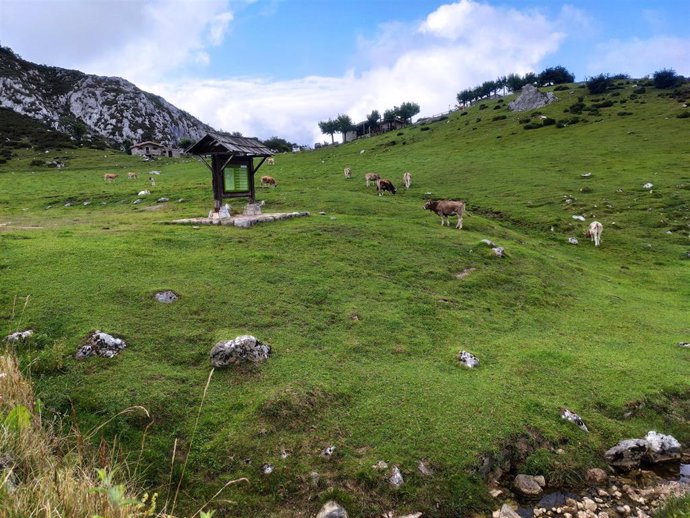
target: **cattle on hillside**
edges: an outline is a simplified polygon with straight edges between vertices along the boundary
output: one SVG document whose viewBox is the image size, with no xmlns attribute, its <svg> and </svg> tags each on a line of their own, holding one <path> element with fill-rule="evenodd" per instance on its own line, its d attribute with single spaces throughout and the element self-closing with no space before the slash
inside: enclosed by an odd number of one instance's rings
<svg viewBox="0 0 690 518">
<path fill-rule="evenodd" d="M 107 173 L 105 174 L 104 175 L 104 180 L 109 183 L 111 183 L 115 181 L 118 176 L 118 174 L 112 173 Z"/>
<path fill-rule="evenodd" d="M 390 180 L 381 178 L 376 183 L 378 195 L 381 196 L 387 191 L 394 195 L 396 194 L 396 190 L 393 184 Z"/>
<path fill-rule="evenodd" d="M 351 179 L 352 175 L 351 169 L 348 167 L 347 166 L 344 170 L 344 175 L 346 179 Z"/>
<path fill-rule="evenodd" d="M 261 185 L 267 187 L 274 187 L 278 186 L 276 181 L 273 177 L 269 176 L 262 176 L 261 179 Z"/>
<path fill-rule="evenodd" d="M 601 239 L 601 235 L 603 230 L 603 226 L 599 221 L 594 221 L 590 223 L 588 230 L 584 233 L 586 237 L 590 237 L 597 247 L 600 245 Z"/>
<path fill-rule="evenodd" d="M 368 187 L 372 184 L 370 183 L 375 183 L 380 179 L 380 175 L 376 173 L 368 173 L 366 175 L 365 173 L 366 186 Z"/>
<path fill-rule="evenodd" d="M 403 183 L 405 187 L 405 189 L 409 189 L 411 185 L 412 180 L 412 176 L 410 172 L 405 172 L 403 175 Z"/>
<path fill-rule="evenodd" d="M 450 227 L 449 216 L 457 214 L 458 220 L 456 227 L 458 229 L 462 229 L 462 219 L 465 208 L 465 202 L 461 201 L 445 200 L 428 200 L 423 207 L 425 210 L 429 210 L 437 214 L 441 217 L 442 227 L 445 223 Z"/>
</svg>

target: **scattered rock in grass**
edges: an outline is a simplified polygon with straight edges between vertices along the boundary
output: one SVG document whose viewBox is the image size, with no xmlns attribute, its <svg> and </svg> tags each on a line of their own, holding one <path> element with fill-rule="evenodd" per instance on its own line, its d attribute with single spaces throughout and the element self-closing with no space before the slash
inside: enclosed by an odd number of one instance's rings
<svg viewBox="0 0 690 518">
<path fill-rule="evenodd" d="M 91 202 L 92 201 L 88 200 L 83 202 L 83 206 L 87 206 L 91 204 Z"/>
<path fill-rule="evenodd" d="M 138 191 L 138 196 L 146 196 L 151 194 L 152 193 L 148 190 Z"/>
<path fill-rule="evenodd" d="M 650 190 L 655 186 L 650 182 L 646 182 L 648 183 L 643 184 L 642 188 L 646 190 Z"/>
<path fill-rule="evenodd" d="M 645 437 L 645 439 L 649 445 L 648 452 L 647 451 L 648 460 L 653 463 L 663 462 L 671 460 L 676 460 L 681 458 L 681 444 L 673 436 L 661 434 L 655 431 L 649 431 Z"/>
<path fill-rule="evenodd" d="M 573 215 L 572 218 L 578 221 L 584 222 L 586 218 L 584 216 L 580 215 Z"/>
<path fill-rule="evenodd" d="M 84 359 L 93 356 L 98 356 L 108 358 L 115 356 L 127 346 L 126 342 L 122 339 L 113 337 L 112 335 L 97 330 L 90 333 L 84 342 L 79 348 L 75 354 L 75 359 Z"/>
<path fill-rule="evenodd" d="M 215 344 L 210 353 L 211 362 L 212 366 L 217 368 L 239 363 L 259 363 L 267 360 L 272 351 L 270 345 L 263 343 L 253 336 L 249 335 L 241 335 L 230 341 L 222 341 Z"/>
<path fill-rule="evenodd" d="M 27 329 L 29 330 L 15 332 L 9 335 L 5 338 L 7 342 L 15 343 L 16 342 L 23 341 L 31 337 L 35 332 L 31 329 Z"/>
<path fill-rule="evenodd" d="M 178 203 L 182 203 L 186 201 L 184 198 L 181 198 L 177 200 Z"/>
<path fill-rule="evenodd" d="M 496 248 L 492 248 L 492 252 L 496 257 L 503 258 L 505 254 L 505 251 L 503 247 L 494 247 Z"/>
<path fill-rule="evenodd" d="M 261 471 L 264 475 L 268 475 L 272 473 L 274 471 L 274 467 L 271 463 L 266 463 L 261 466 Z"/>
<path fill-rule="evenodd" d="M 469 267 L 464 269 L 460 272 L 455 275 L 457 279 L 463 279 L 470 275 L 474 270 L 475 272 L 475 268 L 471 267 Z"/>
<path fill-rule="evenodd" d="M 166 290 L 155 294 L 155 298 L 158 302 L 165 303 L 171 303 L 176 301 L 180 297 L 174 291 L 170 290 Z"/>
<path fill-rule="evenodd" d="M 319 214 L 322 215 L 326 215 L 326 212 L 324 211 L 320 211 Z"/>
<path fill-rule="evenodd" d="M 418 463 L 417 468 L 420 473 L 425 476 L 431 476 L 435 473 L 434 472 L 424 461 L 420 460 Z"/>
<path fill-rule="evenodd" d="M 592 173 L 591 172 L 588 172 L 581 174 L 581 177 L 585 178 L 589 178 L 592 177 Z"/>
<path fill-rule="evenodd" d="M 391 474 L 388 480 L 391 486 L 398 488 L 403 485 L 404 481 L 403 477 L 398 466 L 394 466 L 392 469 Z"/>
<path fill-rule="evenodd" d="M 169 202 L 169 198 L 164 197 L 160 197 L 162 198 L 157 199 L 157 203 L 162 203 Z"/>
<path fill-rule="evenodd" d="M 458 360 L 459 360 L 461 364 L 469 368 L 479 367 L 480 363 L 479 359 L 471 353 L 466 351 L 461 351 L 458 356 Z"/>
<path fill-rule="evenodd" d="M 515 511 L 507 504 L 503 504 L 501 508 L 498 512 L 498 518 L 521 518 L 519 514 Z"/>
<path fill-rule="evenodd" d="M 601 485 L 605 484 L 608 480 L 608 475 L 603 469 L 599 468 L 590 468 L 586 473 L 586 481 L 596 485 Z"/>
<path fill-rule="evenodd" d="M 377 463 L 372 466 L 373 469 L 380 470 L 384 470 L 388 469 L 388 465 L 385 461 L 381 460 L 380 459 Z"/>
<path fill-rule="evenodd" d="M 218 213 L 218 218 L 223 219 L 230 218 L 232 213 L 230 206 L 228 204 L 224 204 L 220 209 Z"/>
<path fill-rule="evenodd" d="M 290 454 L 288 451 L 283 448 L 284 449 L 281 449 L 280 455 L 281 459 L 286 459 Z"/>
<path fill-rule="evenodd" d="M 680 476 L 679 481 L 681 484 L 685 484 L 690 485 L 690 464 L 685 464 L 681 463 L 679 472 Z"/>
<path fill-rule="evenodd" d="M 496 247 L 496 244 L 490 240 L 488 239 L 484 239 L 480 242 L 483 243 L 489 246 L 490 247 Z"/>
<path fill-rule="evenodd" d="M 309 474 L 311 485 L 314 487 L 318 487 L 320 480 L 320 474 L 317 472 L 313 471 Z"/>
<path fill-rule="evenodd" d="M 133 202 L 133 204 L 139 204 L 143 201 L 140 199 L 135 199 Z"/>
<path fill-rule="evenodd" d="M 71 207 L 72 204 L 69 202 L 68 202 L 64 204 L 64 207 Z"/>
<path fill-rule="evenodd" d="M 161 173 L 161 172 L 157 170 L 152 170 L 154 171 L 151 171 L 147 174 L 154 175 L 160 175 Z"/>
<path fill-rule="evenodd" d="M 679 342 L 678 345 L 679 347 L 684 348 L 690 348 L 690 342 Z"/>
<path fill-rule="evenodd" d="M 528 497 L 533 497 L 540 496 L 543 492 L 542 487 L 532 475 L 519 474 L 514 478 L 513 487 L 521 494 Z"/>
<path fill-rule="evenodd" d="M 561 418 L 567 420 L 575 424 L 582 430 L 586 432 L 589 432 L 586 426 L 580 416 L 573 412 L 572 412 L 566 408 L 561 408 Z"/>
<path fill-rule="evenodd" d="M 578 240 L 574 237 L 569 237 L 568 240 L 569 243 L 574 245 L 578 245 Z"/>
<path fill-rule="evenodd" d="M 546 105 L 558 100 L 558 98 L 551 92 L 541 93 L 535 86 L 527 84 L 523 87 L 519 96 L 513 101 L 508 104 L 508 108 L 512 111 L 521 112 L 532 110 Z"/>
<path fill-rule="evenodd" d="M 243 210 L 243 214 L 247 216 L 256 216 L 262 214 L 262 207 L 264 203 L 263 201 L 258 203 L 248 203 Z"/>
<path fill-rule="evenodd" d="M 316 518 L 348 518 L 348 515 L 345 509 L 340 506 L 339 504 L 334 501 L 328 501 L 321 509 L 318 514 Z"/>
<path fill-rule="evenodd" d="M 645 456 L 649 446 L 646 440 L 642 439 L 627 439 L 621 441 L 615 446 L 606 451 L 604 455 L 609 464 L 616 467 L 627 468 L 637 467 Z"/>
<path fill-rule="evenodd" d="M 332 456 L 335 451 L 336 447 L 331 445 L 327 447 L 322 450 L 320 455 L 323 457 L 328 458 Z"/>
</svg>

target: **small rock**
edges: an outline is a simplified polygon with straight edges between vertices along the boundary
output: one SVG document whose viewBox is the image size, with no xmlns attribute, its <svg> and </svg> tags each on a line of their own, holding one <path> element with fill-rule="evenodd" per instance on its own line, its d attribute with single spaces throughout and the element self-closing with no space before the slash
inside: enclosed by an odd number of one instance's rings
<svg viewBox="0 0 690 518">
<path fill-rule="evenodd" d="M 484 239 L 480 241 L 490 247 L 494 247 L 496 246 L 495 243 L 488 239 Z"/>
<path fill-rule="evenodd" d="M 68 202 L 64 204 L 64 207 L 71 207 L 71 203 L 69 202 Z"/>
<path fill-rule="evenodd" d="M 84 359 L 94 355 L 107 358 L 110 358 L 116 355 L 127 346 L 126 342 L 120 338 L 116 338 L 109 334 L 96 330 L 89 334 L 84 342 L 79 348 L 75 354 L 75 359 Z"/>
<path fill-rule="evenodd" d="M 587 471 L 586 476 L 586 481 L 593 484 L 600 485 L 606 483 L 608 479 L 608 475 L 603 469 L 599 468 L 592 468 Z"/>
<path fill-rule="evenodd" d="M 669 435 L 660 434 L 655 431 L 649 431 L 645 437 L 645 439 L 649 445 L 648 455 L 650 462 L 654 463 L 679 459 L 681 458 L 681 445 L 675 438 Z"/>
<path fill-rule="evenodd" d="M 520 474 L 515 477 L 513 484 L 514 488 L 520 493 L 526 496 L 537 496 L 541 495 L 543 491 L 541 486 L 538 483 L 533 476 L 522 474 Z"/>
<path fill-rule="evenodd" d="M 263 343 L 253 336 L 249 335 L 241 335 L 232 340 L 215 344 L 210 353 L 211 363 L 213 367 L 224 367 L 232 364 L 248 362 L 257 363 L 266 361 L 271 353 L 271 346 Z"/>
<path fill-rule="evenodd" d="M 143 201 L 140 199 L 135 199 L 133 202 L 133 204 L 139 204 Z"/>
<path fill-rule="evenodd" d="M 569 243 L 574 245 L 578 245 L 578 240 L 574 237 L 569 237 L 568 240 Z"/>
<path fill-rule="evenodd" d="M 392 470 L 391 474 L 388 480 L 391 486 L 397 488 L 401 486 L 404 482 L 403 478 L 398 466 L 394 466 Z"/>
<path fill-rule="evenodd" d="M 11 342 L 12 343 L 16 342 L 23 341 L 31 337 L 34 333 L 33 329 L 29 329 L 24 331 L 12 333 L 5 338 L 7 342 Z"/>
<path fill-rule="evenodd" d="M 641 187 L 646 190 L 650 190 L 654 187 L 652 183 L 648 182 Z"/>
<path fill-rule="evenodd" d="M 316 518 L 348 518 L 348 515 L 345 509 L 340 506 L 339 504 L 334 501 L 328 501 L 321 509 L 318 514 Z"/>
<path fill-rule="evenodd" d="M 418 463 L 417 468 L 420 473 L 425 476 L 432 476 L 434 472 L 433 471 L 433 470 L 426 465 L 421 459 Z"/>
<path fill-rule="evenodd" d="M 520 518 L 520 515 L 507 504 L 503 504 L 498 514 L 499 518 Z"/>
<path fill-rule="evenodd" d="M 580 417 L 580 416 L 572 412 L 566 408 L 561 408 L 561 415 L 562 419 L 564 419 L 574 423 L 583 431 L 588 432 L 588 430 L 586 426 Z"/>
<path fill-rule="evenodd" d="M 544 476 L 540 475 L 538 476 L 534 476 L 534 479 L 541 488 L 544 488 L 546 485 L 546 481 Z"/>
<path fill-rule="evenodd" d="M 380 470 L 384 470 L 388 469 L 388 465 L 385 461 L 381 460 L 372 466 L 373 469 Z"/>
<path fill-rule="evenodd" d="M 317 472 L 314 471 L 310 472 L 310 478 L 312 486 L 317 487 L 320 481 L 320 474 Z"/>
<path fill-rule="evenodd" d="M 496 248 L 492 248 L 492 251 L 495 256 L 500 258 L 504 257 L 504 255 L 505 251 L 503 247 L 494 247 Z"/>
<path fill-rule="evenodd" d="M 281 449 L 280 455 L 281 459 L 285 459 L 289 456 L 289 452 L 287 450 L 283 449 Z"/>
<path fill-rule="evenodd" d="M 581 215 L 574 215 L 573 214 L 572 219 L 583 222 L 585 221 L 585 217 Z"/>
<path fill-rule="evenodd" d="M 592 173 L 591 172 L 588 172 L 581 174 L 581 177 L 586 178 L 588 178 L 592 176 Z"/>
<path fill-rule="evenodd" d="M 625 468 L 637 467 L 647 452 L 649 446 L 647 441 L 643 439 L 627 439 L 621 441 L 615 446 L 604 453 L 607 462 L 613 466 Z"/>
<path fill-rule="evenodd" d="M 324 211 L 320 211 L 319 214 L 322 215 L 326 215 L 326 212 Z"/>
<path fill-rule="evenodd" d="M 272 473 L 274 469 L 274 467 L 273 465 L 269 463 L 266 463 L 261 466 L 261 470 L 263 474 L 267 475 Z"/>
<path fill-rule="evenodd" d="M 503 492 L 501 489 L 494 488 L 489 491 L 489 493 L 493 498 L 497 498 L 504 493 Z"/>
<path fill-rule="evenodd" d="M 469 368 L 479 367 L 480 363 L 479 360 L 476 356 L 469 352 L 465 351 L 461 351 L 458 356 L 458 360 L 459 360 L 461 364 Z"/>
<path fill-rule="evenodd" d="M 138 193 L 138 196 L 146 196 L 151 194 L 152 193 L 148 190 L 143 190 Z"/>
<path fill-rule="evenodd" d="M 171 303 L 176 301 L 179 297 L 174 291 L 170 290 L 160 292 L 156 293 L 154 297 L 158 302 L 165 303 Z"/>
<path fill-rule="evenodd" d="M 185 200 L 184 198 L 181 198 L 177 200 L 178 203 L 182 203 L 186 201 Z"/>
<path fill-rule="evenodd" d="M 331 457 L 334 452 L 336 448 L 335 446 L 329 446 L 325 448 L 324 448 L 321 453 L 320 455 L 323 457 Z"/>
<path fill-rule="evenodd" d="M 157 199 L 157 203 L 162 203 L 169 202 L 169 198 L 164 197 L 160 197 L 162 198 Z"/>
</svg>

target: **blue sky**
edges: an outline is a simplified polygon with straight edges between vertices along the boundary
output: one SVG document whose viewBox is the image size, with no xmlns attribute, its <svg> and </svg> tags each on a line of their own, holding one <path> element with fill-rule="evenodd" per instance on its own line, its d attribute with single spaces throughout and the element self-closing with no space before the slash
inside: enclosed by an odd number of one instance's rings
<svg viewBox="0 0 690 518">
<path fill-rule="evenodd" d="M 690 0 L 573 0 L 487 1 L 387 0 L 89 0 L 0 0 L 0 42 L 31 61 L 103 75 L 119 76 L 163 97 L 217 128 L 265 138 L 275 135 L 304 145 L 330 140 L 318 131 L 318 122 L 345 112 L 358 122 L 375 108 L 381 112 L 408 100 L 420 104 L 422 116 L 440 113 L 454 106 L 457 92 L 509 73 L 539 72 L 548 66 L 563 65 L 576 75 L 577 81 L 599 73 L 626 73 L 638 78 L 665 67 L 690 77 Z"/>
</svg>

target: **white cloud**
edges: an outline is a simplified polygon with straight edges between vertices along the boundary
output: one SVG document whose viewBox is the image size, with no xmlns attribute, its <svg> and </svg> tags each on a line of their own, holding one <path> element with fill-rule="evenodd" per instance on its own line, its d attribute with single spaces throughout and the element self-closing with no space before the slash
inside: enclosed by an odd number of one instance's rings
<svg viewBox="0 0 690 518">
<path fill-rule="evenodd" d="M 206 64 L 210 61 L 204 50 L 206 46 L 220 44 L 234 15 L 227 9 L 228 0 L 206 0 L 201 4 L 184 0 L 158 0 L 140 1 L 100 0 L 96 1 L 70 0 L 51 1 L 47 0 L 0 0 L 0 30 L 3 45 L 10 46 L 26 59 L 101 75 L 121 76 L 135 83 L 162 77 L 189 64 Z"/>
<path fill-rule="evenodd" d="M 625 73 L 637 78 L 652 74 L 656 71 L 665 68 L 671 68 L 681 75 L 690 75 L 690 38 L 660 36 L 647 39 L 636 38 L 624 41 L 618 40 L 611 40 L 598 45 L 594 56 L 589 61 L 587 65 L 588 75 L 592 76 L 601 73 Z"/>
</svg>

